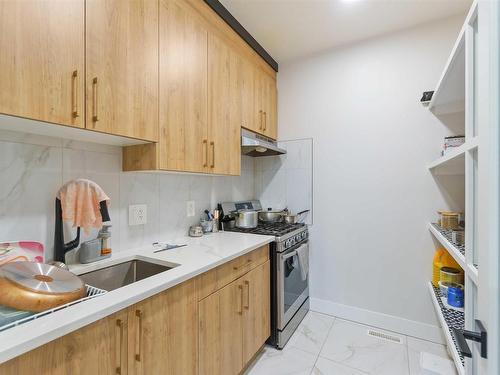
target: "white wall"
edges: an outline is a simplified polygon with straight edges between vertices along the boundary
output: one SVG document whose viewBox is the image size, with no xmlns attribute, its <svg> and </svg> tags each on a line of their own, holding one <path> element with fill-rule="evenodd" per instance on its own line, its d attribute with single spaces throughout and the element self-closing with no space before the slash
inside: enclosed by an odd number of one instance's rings
<svg viewBox="0 0 500 375">
<path fill-rule="evenodd" d="M 422 93 L 435 87 L 463 21 L 461 17 L 446 20 L 378 38 L 281 65 L 278 77 L 279 99 L 279 134 L 281 139 L 313 138 L 314 148 L 313 165 L 314 185 L 314 224 L 311 228 L 311 292 L 315 308 L 370 322 L 387 322 L 390 328 L 421 336 L 433 336 L 436 321 L 426 284 L 431 277 L 432 258 L 435 246 L 426 225 L 438 208 L 463 208 L 463 186 L 457 183 L 460 179 L 448 177 L 436 182 L 425 166 L 439 155 L 443 138 L 449 131 L 418 102 Z M 445 196 L 439 184 L 456 184 L 455 194 Z"/>
<path fill-rule="evenodd" d="M 110 214 L 112 222 L 112 248 L 116 251 L 148 245 L 155 241 L 168 241 L 187 234 L 188 226 L 198 221 L 204 209 L 214 208 L 219 201 L 254 199 L 254 158 L 242 157 L 242 177 L 218 177 L 182 174 L 121 172 L 121 148 L 6 131 L 0 131 L 0 241 L 31 240 L 44 242 L 48 260 L 53 258 L 54 218 L 55 196 L 61 185 L 72 178 L 88 178 L 98 183 L 110 197 Z M 148 224 L 128 227 L 128 207 L 132 204 L 148 204 Z M 186 203 L 189 199 L 195 201 L 197 216 L 186 218 Z"/>
</svg>

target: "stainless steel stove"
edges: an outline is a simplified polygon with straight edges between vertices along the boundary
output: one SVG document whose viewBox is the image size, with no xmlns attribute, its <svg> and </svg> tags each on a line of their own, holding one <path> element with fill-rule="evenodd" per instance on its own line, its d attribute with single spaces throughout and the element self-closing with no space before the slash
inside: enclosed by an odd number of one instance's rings
<svg viewBox="0 0 500 375">
<path fill-rule="evenodd" d="M 304 266 L 303 262 L 299 261 L 299 253 L 308 255 L 309 248 L 307 224 L 267 223 L 259 222 L 257 228 L 233 228 L 224 230 L 248 233 L 275 236 L 275 241 L 270 244 L 271 274 L 271 334 L 268 343 L 280 349 L 283 348 L 309 310 L 309 276 L 307 271 L 303 272 Z M 222 207 L 226 216 L 230 216 L 235 211 L 234 207 L 253 207 L 261 210 L 260 202 L 256 201 L 223 203 Z"/>
</svg>

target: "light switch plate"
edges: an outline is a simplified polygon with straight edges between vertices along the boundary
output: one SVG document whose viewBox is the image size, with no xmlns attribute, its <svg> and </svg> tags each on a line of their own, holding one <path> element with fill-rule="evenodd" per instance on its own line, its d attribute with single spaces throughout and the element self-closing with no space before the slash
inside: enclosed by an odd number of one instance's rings
<svg viewBox="0 0 500 375">
<path fill-rule="evenodd" d="M 139 204 L 141 205 L 130 205 L 129 208 L 129 226 L 142 225 L 146 224 L 147 222 L 147 205 L 143 204 Z"/>
<path fill-rule="evenodd" d="M 186 207 L 187 213 L 187 217 L 191 217 L 195 216 L 195 201 L 194 201 L 190 200 L 192 201 L 187 201 L 187 205 Z"/>
</svg>

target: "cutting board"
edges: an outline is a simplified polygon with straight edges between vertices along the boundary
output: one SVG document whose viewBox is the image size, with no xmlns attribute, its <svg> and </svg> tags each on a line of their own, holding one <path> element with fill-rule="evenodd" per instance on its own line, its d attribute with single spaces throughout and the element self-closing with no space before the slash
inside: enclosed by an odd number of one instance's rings
<svg viewBox="0 0 500 375">
<path fill-rule="evenodd" d="M 43 244 L 38 242 L 32 241 L 16 241 L 12 242 L 0 242 L 0 265 L 15 261 L 31 261 L 41 263 L 45 262 L 44 252 L 44 248 Z"/>
</svg>

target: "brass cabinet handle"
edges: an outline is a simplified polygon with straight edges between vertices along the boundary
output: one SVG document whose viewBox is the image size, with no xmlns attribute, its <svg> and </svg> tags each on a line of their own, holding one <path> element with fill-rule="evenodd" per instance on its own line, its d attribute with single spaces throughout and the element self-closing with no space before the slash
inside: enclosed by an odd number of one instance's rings
<svg viewBox="0 0 500 375">
<path fill-rule="evenodd" d="M 239 315 L 242 315 L 243 313 L 243 287 L 242 285 L 238 285 L 238 288 L 240 292 L 240 302 L 238 312 Z"/>
<path fill-rule="evenodd" d="M 99 121 L 98 114 L 98 81 L 97 77 L 94 77 L 92 82 L 93 100 L 93 112 L 92 121 L 95 122 Z"/>
<path fill-rule="evenodd" d="M 213 141 L 211 142 L 210 143 L 212 150 L 212 162 L 210 166 L 212 168 L 216 167 L 215 166 L 215 145 Z"/>
<path fill-rule="evenodd" d="M 138 346 L 135 356 L 135 360 L 139 362 L 141 361 L 142 338 L 143 337 L 142 320 L 143 315 L 142 311 L 138 309 L 138 310 L 135 311 L 135 314 L 138 319 Z"/>
<path fill-rule="evenodd" d="M 118 355 L 117 354 L 118 363 L 116 369 L 116 374 L 121 374 L 122 356 L 122 352 L 123 332 L 123 323 L 121 319 L 116 319 L 116 324 L 119 329 L 119 337 L 117 341 L 118 341 L 116 347 L 117 347 Z"/>
<path fill-rule="evenodd" d="M 249 309 L 250 299 L 250 284 L 248 280 L 245 280 L 244 283 L 246 285 L 247 293 L 246 305 L 244 305 L 244 308 L 248 310 Z"/>
<path fill-rule="evenodd" d="M 204 154 L 204 158 L 203 167 L 207 167 L 208 165 L 208 140 L 204 139 L 202 143 L 202 148 L 204 151 L 204 153 L 202 149 L 202 152 Z"/>
<path fill-rule="evenodd" d="M 259 110 L 259 129 L 262 130 L 263 130 L 263 117 L 262 119 L 263 111 L 261 110 Z"/>
<path fill-rule="evenodd" d="M 78 80 L 78 72 L 76 69 L 72 74 L 72 108 L 73 106 L 72 114 L 73 118 L 75 118 L 79 117 L 78 110 Z"/>
<path fill-rule="evenodd" d="M 264 125 L 263 130 L 266 131 L 267 129 L 267 113 L 266 111 L 262 112 L 264 113 Z"/>
</svg>

